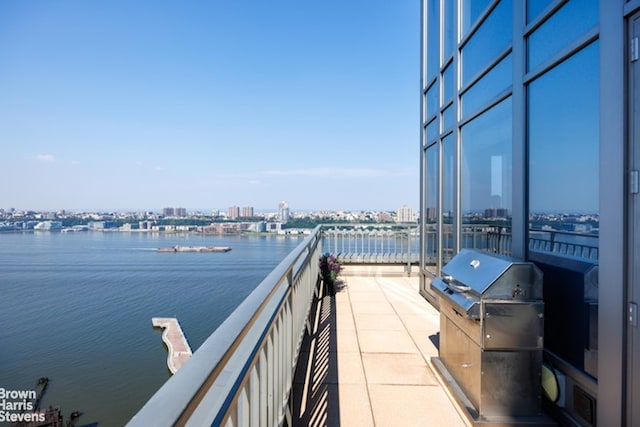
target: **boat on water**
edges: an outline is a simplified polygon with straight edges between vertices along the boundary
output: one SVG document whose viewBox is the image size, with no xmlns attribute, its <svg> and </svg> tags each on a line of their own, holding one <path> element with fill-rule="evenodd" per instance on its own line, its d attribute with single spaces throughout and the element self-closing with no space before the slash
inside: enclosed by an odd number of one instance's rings
<svg viewBox="0 0 640 427">
<path fill-rule="evenodd" d="M 231 249 L 231 247 L 225 246 L 186 246 L 176 245 L 171 247 L 159 248 L 156 250 L 159 252 L 229 252 Z"/>
</svg>

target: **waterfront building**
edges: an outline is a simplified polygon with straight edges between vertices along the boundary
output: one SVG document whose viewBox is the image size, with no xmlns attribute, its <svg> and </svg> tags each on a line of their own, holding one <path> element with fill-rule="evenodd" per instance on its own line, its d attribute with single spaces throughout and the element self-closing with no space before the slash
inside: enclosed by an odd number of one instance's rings
<svg viewBox="0 0 640 427">
<path fill-rule="evenodd" d="M 254 216 L 254 208 L 250 206 L 247 206 L 242 208 L 242 217 L 249 218 Z"/>
<path fill-rule="evenodd" d="M 181 207 L 176 208 L 172 207 L 165 207 L 162 212 L 162 216 L 165 217 L 186 217 L 187 215 L 186 209 Z"/>
<path fill-rule="evenodd" d="M 52 231 L 61 230 L 62 228 L 62 223 L 58 221 L 42 221 L 35 225 L 33 229 L 37 231 Z"/>
<path fill-rule="evenodd" d="M 563 398 L 548 408 L 562 422 L 573 425 L 640 425 L 640 406 L 631 404 L 640 394 L 640 335 L 637 304 L 640 297 L 640 268 L 635 250 L 640 244 L 640 202 L 639 198 L 640 138 L 640 67 L 638 41 L 640 34 L 640 0 L 547 0 L 543 1 L 481 0 L 422 0 L 421 111 L 421 294 L 435 305 L 439 302 L 428 285 L 446 263 L 463 248 L 472 247 L 505 254 L 536 263 L 544 272 L 545 334 L 545 359 L 552 363 L 563 387 Z M 484 238 L 469 238 L 480 229 Z"/>
<path fill-rule="evenodd" d="M 400 207 L 397 211 L 396 220 L 396 222 L 403 223 L 415 222 L 415 215 L 413 209 L 405 205 L 405 206 Z"/>
<path fill-rule="evenodd" d="M 289 205 L 287 201 L 283 201 L 279 203 L 278 208 L 278 221 L 284 224 L 286 224 L 290 218 L 290 214 Z"/>
<path fill-rule="evenodd" d="M 228 208 L 228 219 L 234 220 L 235 219 L 239 218 L 240 214 L 240 208 L 237 206 L 232 206 Z"/>
</svg>

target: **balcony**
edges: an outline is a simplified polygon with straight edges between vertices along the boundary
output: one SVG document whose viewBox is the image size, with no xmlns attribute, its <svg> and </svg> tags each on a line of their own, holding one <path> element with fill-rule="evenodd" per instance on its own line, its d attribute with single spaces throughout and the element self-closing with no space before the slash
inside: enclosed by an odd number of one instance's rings
<svg viewBox="0 0 640 427">
<path fill-rule="evenodd" d="M 332 226 L 317 228 L 269 274 L 255 290 L 205 342 L 176 374 L 168 380 L 131 420 L 129 426 L 211 425 L 240 426 L 406 425 L 465 426 L 469 421 L 432 368 L 431 357 L 438 355 L 440 314 L 419 293 L 419 276 L 411 272 L 418 260 L 419 239 L 416 227 L 361 227 Z M 320 285 L 318 259 L 325 250 L 337 254 L 345 265 L 335 296 L 324 295 Z M 501 231 L 499 237 L 484 229 L 477 238 L 501 248 L 510 235 Z M 430 240 L 426 232 L 425 245 Z"/>
<path fill-rule="evenodd" d="M 324 231 L 319 227 L 281 263 L 207 340 L 184 366 L 153 396 L 130 422 L 130 426 L 163 425 L 336 425 L 378 425 L 398 422 L 409 425 L 432 420 L 429 425 L 465 425 L 462 419 L 429 365 L 430 356 L 437 354 L 438 314 L 418 293 L 418 278 L 409 276 L 408 271 L 417 258 L 418 235 L 410 229 L 384 229 L 365 234 L 362 230 L 347 230 L 346 233 L 358 234 L 361 246 L 349 248 L 335 228 Z M 372 256 L 381 262 L 373 265 L 350 264 L 346 267 L 335 296 L 323 295 L 319 285 L 317 260 L 325 248 L 338 245 L 344 257 L 363 253 L 366 244 L 369 263 Z"/>
<path fill-rule="evenodd" d="M 323 296 L 315 300 L 310 321 L 312 325 L 310 332 L 305 338 L 294 378 L 292 406 L 292 426 L 356 426 L 392 425 L 465 426 L 465 422 L 434 373 L 429 359 L 438 354 L 439 313 L 418 294 L 418 278 L 409 276 L 400 267 L 378 266 L 369 267 L 348 265 L 342 275 L 335 297 Z"/>
</svg>

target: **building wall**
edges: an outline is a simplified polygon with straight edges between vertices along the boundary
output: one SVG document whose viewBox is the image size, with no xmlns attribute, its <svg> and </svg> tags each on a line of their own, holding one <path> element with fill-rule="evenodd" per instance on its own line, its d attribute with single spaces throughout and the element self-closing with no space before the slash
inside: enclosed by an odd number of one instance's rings
<svg viewBox="0 0 640 427">
<path fill-rule="evenodd" d="M 228 208 L 228 218 L 231 219 L 235 219 L 239 218 L 240 214 L 240 208 L 237 206 L 232 206 Z"/>
<path fill-rule="evenodd" d="M 625 325 L 619 314 L 626 311 L 625 290 L 625 158 L 625 17 L 638 7 L 638 1 L 609 0 L 529 1 L 495 0 L 422 0 L 421 115 L 421 293 L 436 306 L 439 302 L 429 288 L 430 279 L 462 248 L 470 247 L 514 256 L 537 263 L 545 271 L 546 348 L 567 376 L 568 396 L 561 415 L 585 425 L 624 425 L 625 393 L 624 345 Z M 592 412 L 577 405 L 595 405 Z"/>
<path fill-rule="evenodd" d="M 249 206 L 242 208 L 242 217 L 249 218 L 254 216 L 254 208 Z"/>
</svg>

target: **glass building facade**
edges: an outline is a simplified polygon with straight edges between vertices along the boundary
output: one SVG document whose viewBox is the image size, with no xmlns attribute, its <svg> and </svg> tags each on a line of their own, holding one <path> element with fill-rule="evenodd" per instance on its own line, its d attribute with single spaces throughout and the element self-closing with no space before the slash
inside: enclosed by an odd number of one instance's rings
<svg viewBox="0 0 640 427">
<path fill-rule="evenodd" d="M 640 291 L 640 211 L 638 175 L 640 164 L 640 123 L 638 40 L 640 33 L 640 0 L 422 0 L 421 116 L 421 294 L 437 307 L 438 298 L 429 288 L 430 281 L 461 248 L 475 248 L 535 262 L 544 274 L 545 330 L 545 360 L 553 367 L 563 388 L 559 401 L 544 405 L 555 418 L 569 425 L 640 425 L 640 409 L 630 404 L 640 397 L 640 336 L 636 314 Z"/>
</svg>

